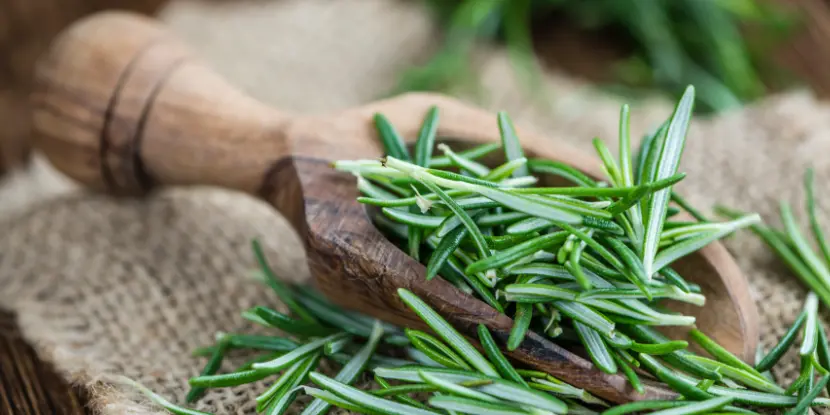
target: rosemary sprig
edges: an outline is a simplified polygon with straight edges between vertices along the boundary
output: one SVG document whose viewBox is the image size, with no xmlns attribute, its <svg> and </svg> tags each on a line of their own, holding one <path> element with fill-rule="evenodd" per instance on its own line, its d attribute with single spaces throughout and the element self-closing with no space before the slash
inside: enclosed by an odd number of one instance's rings
<svg viewBox="0 0 830 415">
<path fill-rule="evenodd" d="M 814 185 L 814 171 L 809 167 L 804 174 L 804 182 L 806 205 L 806 214 L 809 219 L 812 235 L 822 254 L 816 252 L 798 226 L 794 212 L 787 201 L 781 199 L 780 206 L 780 215 L 783 226 L 782 231 L 762 224 L 754 224 L 749 228 L 765 242 L 808 287 L 811 291 L 815 293 L 824 305 L 830 307 L 830 253 L 824 232 L 818 219 Z M 735 218 L 742 216 L 742 212 L 718 205 L 716 212 L 726 217 Z"/>
</svg>

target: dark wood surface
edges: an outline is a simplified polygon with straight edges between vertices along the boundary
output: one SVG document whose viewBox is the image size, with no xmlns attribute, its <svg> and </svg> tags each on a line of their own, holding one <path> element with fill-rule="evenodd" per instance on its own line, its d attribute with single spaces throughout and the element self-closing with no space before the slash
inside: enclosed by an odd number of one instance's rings
<svg viewBox="0 0 830 415">
<path fill-rule="evenodd" d="M 92 414 L 85 408 L 85 398 L 81 389 L 68 386 L 53 369 L 39 359 L 32 348 L 22 338 L 13 315 L 9 312 L 0 310 L 0 415 L 44 415 L 48 414 L 71 415 L 81 415 Z"/>
</svg>

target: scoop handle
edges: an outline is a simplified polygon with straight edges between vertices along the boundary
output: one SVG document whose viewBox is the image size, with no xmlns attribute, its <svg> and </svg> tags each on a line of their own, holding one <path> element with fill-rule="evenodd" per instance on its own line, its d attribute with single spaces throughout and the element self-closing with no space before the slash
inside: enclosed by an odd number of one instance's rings
<svg viewBox="0 0 830 415">
<path fill-rule="evenodd" d="M 60 170 L 89 187 L 121 194 L 142 194 L 158 184 L 173 185 L 203 184 L 220 186 L 252 193 L 256 191 L 269 165 L 288 154 L 284 131 L 290 117 L 246 96 L 196 59 L 183 43 L 152 19 L 128 12 L 101 12 L 79 21 L 61 33 L 38 63 L 33 97 L 35 145 Z"/>
</svg>

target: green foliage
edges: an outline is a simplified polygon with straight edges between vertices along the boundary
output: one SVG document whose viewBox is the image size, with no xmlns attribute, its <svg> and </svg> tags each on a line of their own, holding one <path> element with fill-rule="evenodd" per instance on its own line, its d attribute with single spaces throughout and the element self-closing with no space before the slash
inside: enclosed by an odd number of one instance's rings
<svg viewBox="0 0 830 415">
<path fill-rule="evenodd" d="M 631 45 L 631 55 L 611 68 L 613 80 L 625 90 L 657 89 L 679 97 L 688 84 L 697 85 L 700 103 L 698 111 L 723 111 L 760 97 L 767 89 L 763 79 L 770 78 L 780 81 L 783 74 L 769 62 L 766 55 L 771 44 L 785 39 L 796 21 L 795 17 L 781 8 L 759 0 L 525 0 L 424 0 L 444 29 L 444 44 L 429 61 L 404 73 L 395 92 L 416 90 L 480 92 L 473 74 L 472 52 L 477 41 L 495 41 L 504 43 L 513 66 L 527 93 L 538 96 L 540 73 L 534 54 L 531 28 L 542 23 L 552 16 L 575 23 L 576 27 L 584 31 L 607 30 L 615 32 L 614 40 Z M 744 27 L 752 27 L 751 35 L 745 34 Z"/>
</svg>

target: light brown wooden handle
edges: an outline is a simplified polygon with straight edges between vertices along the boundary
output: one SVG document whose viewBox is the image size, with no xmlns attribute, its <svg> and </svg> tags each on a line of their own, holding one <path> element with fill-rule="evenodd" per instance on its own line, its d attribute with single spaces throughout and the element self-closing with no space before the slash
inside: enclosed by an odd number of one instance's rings
<svg viewBox="0 0 830 415">
<path fill-rule="evenodd" d="M 288 118 L 236 90 L 196 59 L 181 42 L 151 19 L 135 14 L 120 12 L 104 12 L 79 21 L 61 34 L 39 62 L 33 96 L 35 144 L 59 170 L 91 187 L 126 194 L 140 194 L 159 184 L 197 184 L 216 185 L 252 193 L 257 191 L 268 166 L 288 153 L 283 137 Z"/>
</svg>

